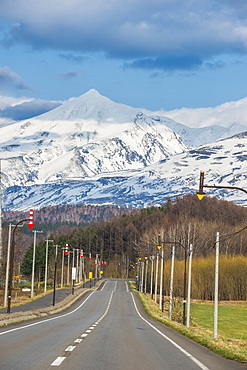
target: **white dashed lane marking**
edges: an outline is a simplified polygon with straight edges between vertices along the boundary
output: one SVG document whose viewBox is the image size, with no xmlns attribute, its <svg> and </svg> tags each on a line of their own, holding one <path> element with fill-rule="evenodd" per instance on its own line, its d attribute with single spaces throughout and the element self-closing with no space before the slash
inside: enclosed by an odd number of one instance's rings
<svg viewBox="0 0 247 370">
<path fill-rule="evenodd" d="M 76 343 L 81 343 L 82 339 L 77 339 L 73 342 Z"/>
<path fill-rule="evenodd" d="M 65 352 L 69 352 L 73 351 L 76 347 L 77 346 L 73 346 L 72 345 L 68 346 L 65 350 Z"/>
<path fill-rule="evenodd" d="M 88 336 L 88 334 L 92 332 L 92 331 L 100 322 L 106 315 L 108 313 L 112 299 L 113 293 L 112 291 L 110 299 L 107 306 L 106 310 L 102 316 L 91 326 L 90 325 L 89 329 L 84 332 L 81 336 L 81 338 L 84 338 Z M 50 365 L 53 366 L 58 366 L 63 362 L 66 357 L 59 357 Z M 77 346 L 69 345 L 65 350 L 65 352 L 72 352 L 76 347 Z M 84 339 L 77 339 L 73 342 L 79 344 Z M 116 285 L 115 283 L 115 287 L 114 292 L 116 289 Z"/>
<path fill-rule="evenodd" d="M 66 357 L 59 357 L 50 365 L 53 366 L 58 366 L 63 362 Z"/>
</svg>

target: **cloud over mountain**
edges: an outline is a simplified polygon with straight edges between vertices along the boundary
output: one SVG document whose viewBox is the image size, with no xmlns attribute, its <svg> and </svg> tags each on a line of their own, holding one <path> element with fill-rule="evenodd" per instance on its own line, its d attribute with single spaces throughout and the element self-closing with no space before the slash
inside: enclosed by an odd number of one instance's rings
<svg viewBox="0 0 247 370">
<path fill-rule="evenodd" d="M 131 67 L 147 69 L 180 70 L 221 65 L 218 59 L 224 54 L 246 54 L 247 48 L 247 27 L 246 23 L 247 9 L 245 2 L 241 1 L 219 0 L 184 0 L 162 1 L 138 0 L 134 1 L 126 0 L 111 1 L 107 0 L 54 0 L 50 2 L 41 2 L 37 0 L 9 0 L 0 2 L 0 19 L 6 29 L 2 42 L 8 47 L 15 44 L 25 44 L 30 45 L 35 49 L 53 48 L 62 51 L 71 51 L 83 53 L 103 53 L 109 57 L 126 61 L 125 67 Z"/>
</svg>

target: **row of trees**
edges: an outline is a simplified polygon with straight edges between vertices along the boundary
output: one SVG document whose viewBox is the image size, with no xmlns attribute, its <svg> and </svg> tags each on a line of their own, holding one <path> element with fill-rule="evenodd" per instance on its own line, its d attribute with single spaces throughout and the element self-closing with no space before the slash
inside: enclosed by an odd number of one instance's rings
<svg viewBox="0 0 247 370">
<path fill-rule="evenodd" d="M 234 292 L 223 284 L 220 291 L 220 299 L 245 299 L 246 293 L 246 281 L 234 276 L 234 271 L 238 272 L 244 269 L 237 257 L 247 258 L 247 231 L 246 226 L 247 212 L 245 208 L 226 201 L 206 197 L 199 201 L 195 195 L 190 194 L 172 201 L 168 200 L 162 207 L 143 209 L 138 212 L 117 217 L 113 217 L 107 221 L 102 221 L 88 227 L 78 227 L 71 231 L 65 232 L 61 235 L 52 235 L 55 244 L 64 246 L 67 241 L 71 248 L 83 249 L 86 259 L 91 253 L 94 259 L 96 254 L 100 255 L 100 259 L 107 262 L 107 268 L 105 268 L 105 274 L 110 277 L 134 277 L 136 273 L 135 267 L 138 259 L 151 256 L 157 254 L 157 244 L 162 243 L 164 250 L 164 257 L 168 265 L 171 255 L 171 242 L 176 241 L 176 265 L 182 264 L 186 248 L 192 243 L 194 252 L 192 295 L 200 299 L 212 299 L 212 292 L 209 281 L 213 281 L 205 266 L 212 272 L 214 271 L 212 256 L 214 252 L 216 231 L 220 233 L 220 250 L 221 256 L 230 258 L 226 270 L 226 274 L 231 271 L 234 282 L 229 283 L 233 288 Z M 178 276 L 176 294 L 181 295 L 183 285 Z M 26 256 L 22 265 L 22 271 L 25 275 L 30 273 L 27 267 L 30 262 L 26 264 Z M 42 256 L 37 264 L 37 268 L 44 260 Z M 182 267 L 178 267 L 176 271 L 183 271 Z"/>
<path fill-rule="evenodd" d="M 232 256 L 226 255 L 221 255 L 219 263 L 219 300 L 223 301 L 228 300 L 247 300 L 247 295 L 246 283 L 247 281 L 247 256 L 239 255 Z M 191 286 L 191 298 L 199 300 L 214 300 L 214 285 L 215 273 L 214 269 L 215 265 L 215 256 L 212 255 L 205 258 L 203 257 L 195 257 L 192 261 Z M 173 295 L 176 297 L 183 297 L 184 291 L 184 261 L 179 260 L 175 260 L 174 268 Z M 164 261 L 163 293 L 168 297 L 170 293 L 171 264 L 171 259 Z M 147 281 L 147 292 L 150 292 L 151 271 L 150 260 L 148 264 Z M 159 292 L 160 272 L 160 266 L 159 264 L 158 281 L 158 290 Z M 155 273 L 156 263 L 154 263 L 154 275 Z M 153 280 L 153 292 L 154 290 L 154 278 Z"/>
</svg>

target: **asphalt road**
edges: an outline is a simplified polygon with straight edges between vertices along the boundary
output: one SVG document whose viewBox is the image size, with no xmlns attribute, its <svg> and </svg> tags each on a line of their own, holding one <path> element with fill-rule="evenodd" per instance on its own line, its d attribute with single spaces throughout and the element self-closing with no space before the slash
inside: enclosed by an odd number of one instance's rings
<svg viewBox="0 0 247 370">
<path fill-rule="evenodd" d="M 23 323 L 15 324 L 0 328 L 0 369 L 23 370 L 69 369 L 104 370 L 206 370 L 232 370 L 243 369 L 243 365 L 224 359 L 163 325 L 149 318 L 144 311 L 136 295 L 130 292 L 126 280 L 111 280 L 102 285 L 100 290 L 87 293 L 71 307 L 58 315 Z"/>
<path fill-rule="evenodd" d="M 16 306 L 11 306 L 11 310 L 10 311 L 11 313 L 18 312 L 22 312 L 49 307 L 53 305 L 53 292 L 46 295 L 28 303 L 22 305 Z M 55 292 L 55 303 L 57 303 L 61 301 L 65 298 L 70 294 L 72 293 L 72 289 L 70 288 L 63 288 L 61 289 L 57 289 Z M 86 282 L 78 288 L 77 287 L 76 291 L 81 289 L 84 288 L 90 288 L 92 285 L 93 287 L 98 280 L 99 279 L 92 279 L 91 282 L 89 281 Z M 7 308 L 0 310 L 0 315 L 2 314 L 6 314 L 7 310 Z M 1 370 L 1 366 L 0 369 Z"/>
</svg>

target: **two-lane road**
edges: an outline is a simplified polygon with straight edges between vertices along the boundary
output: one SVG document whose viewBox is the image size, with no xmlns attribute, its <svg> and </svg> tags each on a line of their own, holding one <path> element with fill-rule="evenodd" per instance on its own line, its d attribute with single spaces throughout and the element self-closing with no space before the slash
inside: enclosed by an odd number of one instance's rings
<svg viewBox="0 0 247 370">
<path fill-rule="evenodd" d="M 224 359 L 157 322 L 149 318 L 145 313 L 135 295 L 129 291 L 127 282 L 123 280 L 114 281 L 113 280 L 105 283 L 100 290 L 88 293 L 71 308 L 65 311 L 60 315 L 13 325 L 0 329 L 0 369 L 23 370 L 58 369 L 115 370 L 153 370 L 157 369 L 178 370 L 220 370 L 231 370 L 244 369 L 240 364 Z"/>
</svg>

